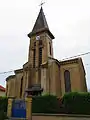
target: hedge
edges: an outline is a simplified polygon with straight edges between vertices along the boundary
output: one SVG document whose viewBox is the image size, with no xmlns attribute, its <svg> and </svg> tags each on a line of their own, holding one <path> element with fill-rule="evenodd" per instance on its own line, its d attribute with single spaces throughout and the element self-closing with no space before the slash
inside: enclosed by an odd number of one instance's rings
<svg viewBox="0 0 90 120">
<path fill-rule="evenodd" d="M 70 114 L 90 114 L 90 93 L 83 93 L 71 92 L 73 93 L 68 93 L 63 96 L 63 97 L 59 99 L 55 96 L 51 95 L 43 96 L 35 97 L 33 98 L 32 107 L 32 112 L 35 113 L 55 113 Z"/>
<path fill-rule="evenodd" d="M 57 99 L 57 97 L 52 95 L 47 95 L 43 96 L 33 97 L 32 106 L 32 113 L 57 113 L 59 110 L 59 105 Z"/>
<path fill-rule="evenodd" d="M 81 93 L 73 92 L 75 93 L 71 93 L 65 94 L 62 100 L 62 103 L 64 111 L 63 110 L 64 113 L 77 114 L 90 114 L 90 93 Z"/>
<path fill-rule="evenodd" d="M 7 118 L 7 109 L 8 99 L 5 97 L 0 97 L 0 120 L 5 120 L 3 119 Z"/>
<path fill-rule="evenodd" d="M 66 94 L 61 98 L 60 99 L 55 96 L 51 95 L 47 95 L 41 96 L 33 97 L 32 106 L 32 113 L 59 113 L 59 114 L 61 113 L 66 114 L 64 113 L 71 114 L 90 114 L 90 93 L 78 93 L 74 92 L 76 93 L 68 93 Z M 0 120 L 4 120 L 6 116 L 7 108 L 8 99 L 5 97 L 0 97 Z"/>
</svg>

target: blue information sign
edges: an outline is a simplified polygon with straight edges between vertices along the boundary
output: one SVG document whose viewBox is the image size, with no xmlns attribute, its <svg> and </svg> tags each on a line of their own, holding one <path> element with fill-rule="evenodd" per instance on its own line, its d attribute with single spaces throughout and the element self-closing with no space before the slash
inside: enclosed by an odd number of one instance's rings
<svg viewBox="0 0 90 120">
<path fill-rule="evenodd" d="M 19 118 L 26 118 L 26 104 L 24 100 L 15 100 L 13 101 L 12 112 L 12 117 Z"/>
</svg>

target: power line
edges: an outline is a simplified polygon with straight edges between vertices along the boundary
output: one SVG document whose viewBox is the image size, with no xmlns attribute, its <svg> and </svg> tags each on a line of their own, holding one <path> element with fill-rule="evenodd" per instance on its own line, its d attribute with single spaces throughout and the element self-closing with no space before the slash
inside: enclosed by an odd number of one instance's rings
<svg viewBox="0 0 90 120">
<path fill-rule="evenodd" d="M 73 56 L 66 58 L 65 58 L 61 60 L 66 60 L 72 58 L 83 56 L 88 55 L 86 54 L 90 54 L 90 52 L 86 52 L 88 53 L 84 53 L 74 56 Z"/>
<path fill-rule="evenodd" d="M 80 55 L 73 56 L 66 58 L 65 58 L 61 60 L 66 60 L 72 58 L 83 56 L 90 54 L 90 52 L 85 52 L 87 53 L 78 54 Z M 9 71 L 1 72 L 0 73 L 1 74 L 5 74 L 14 72 L 14 70 Z M 90 64 L 89 62 L 89 64 L 85 64 L 85 66 L 89 66 Z"/>
<path fill-rule="evenodd" d="M 0 74 L 5 74 L 14 72 L 14 70 L 10 71 L 2 72 L 0 72 Z M 85 64 L 85 66 L 90 66 L 90 64 Z"/>
<path fill-rule="evenodd" d="M 2 72 L 0 72 L 0 74 L 5 74 L 14 72 L 14 70 L 10 71 Z M 90 66 L 90 64 L 85 64 L 85 66 Z"/>
<path fill-rule="evenodd" d="M 10 71 L 2 72 L 0 72 L 0 74 L 4 74 L 14 72 L 14 70 Z"/>
</svg>

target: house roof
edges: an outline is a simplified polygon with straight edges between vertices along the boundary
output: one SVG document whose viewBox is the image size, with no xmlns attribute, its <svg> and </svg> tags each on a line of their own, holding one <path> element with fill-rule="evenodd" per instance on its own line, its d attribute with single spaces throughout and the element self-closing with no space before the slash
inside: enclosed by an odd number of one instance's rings
<svg viewBox="0 0 90 120">
<path fill-rule="evenodd" d="M 5 93 L 5 88 L 4 87 L 0 85 L 0 91 L 4 91 Z"/>
</svg>

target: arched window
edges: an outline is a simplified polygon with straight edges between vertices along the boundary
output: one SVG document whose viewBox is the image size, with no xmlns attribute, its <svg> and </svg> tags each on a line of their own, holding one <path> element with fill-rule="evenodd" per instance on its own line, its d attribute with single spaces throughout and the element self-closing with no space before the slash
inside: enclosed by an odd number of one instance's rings
<svg viewBox="0 0 90 120">
<path fill-rule="evenodd" d="M 64 74 L 64 78 L 65 88 L 65 92 L 71 92 L 71 85 L 70 76 L 70 72 L 67 70 L 65 70 Z"/>
<path fill-rule="evenodd" d="M 20 99 L 22 97 L 22 93 L 23 87 L 23 78 L 22 76 L 21 81 L 20 92 Z"/>
<path fill-rule="evenodd" d="M 50 56 L 52 54 L 51 49 L 51 44 L 49 42 L 49 46 Z"/>
</svg>

